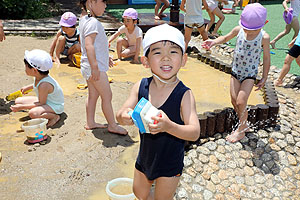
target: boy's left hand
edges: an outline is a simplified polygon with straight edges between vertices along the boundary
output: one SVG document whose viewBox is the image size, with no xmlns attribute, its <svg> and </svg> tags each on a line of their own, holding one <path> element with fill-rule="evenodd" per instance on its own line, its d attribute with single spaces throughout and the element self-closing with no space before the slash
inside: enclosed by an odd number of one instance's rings
<svg viewBox="0 0 300 200">
<path fill-rule="evenodd" d="M 17 112 L 22 109 L 21 108 L 19 105 L 18 105 L 11 105 L 10 108 L 12 111 L 13 112 Z"/>
<path fill-rule="evenodd" d="M 254 90 L 257 91 L 261 89 L 265 84 L 266 80 L 267 79 L 263 78 L 258 82 L 260 83 L 256 84 L 257 89 Z"/>
<path fill-rule="evenodd" d="M 170 127 L 170 122 L 171 122 L 167 115 L 161 110 L 160 109 L 160 114 L 158 116 L 154 116 L 150 119 L 153 119 L 155 122 L 155 124 L 149 124 L 149 129 L 151 134 L 156 134 L 160 132 L 167 132 L 167 131 Z"/>
</svg>

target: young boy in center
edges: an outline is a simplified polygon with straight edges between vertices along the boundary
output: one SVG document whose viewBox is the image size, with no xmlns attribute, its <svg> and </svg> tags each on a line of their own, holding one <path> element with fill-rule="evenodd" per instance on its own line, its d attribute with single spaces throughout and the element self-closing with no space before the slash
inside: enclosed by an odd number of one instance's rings
<svg viewBox="0 0 300 200">
<path fill-rule="evenodd" d="M 122 37 L 118 38 L 116 47 L 117 49 L 118 60 L 121 60 L 121 58 L 125 58 L 134 56 L 133 63 L 140 63 L 139 58 L 142 39 L 143 33 L 141 29 L 137 26 L 138 22 L 138 14 L 136 10 L 132 8 L 129 8 L 124 11 L 123 16 L 122 15 L 124 25 L 123 25 L 119 28 L 117 32 L 112 35 L 109 40 L 109 44 L 119 36 L 124 33 L 125 33 L 126 37 L 122 38 Z M 125 47 L 125 49 L 124 50 L 121 48 Z"/>
<path fill-rule="evenodd" d="M 120 124 L 127 125 L 132 125 L 133 121 L 128 112 L 133 110 L 139 100 L 143 97 L 151 102 L 152 105 L 160 110 L 160 115 L 151 118 L 158 122 L 154 124 L 149 124 L 150 133 L 140 133 L 140 148 L 137 160 L 135 165 L 133 189 L 135 196 L 139 199 L 157 199 L 172 200 L 181 174 L 183 169 L 184 147 L 185 140 L 194 141 L 198 139 L 200 132 L 200 127 L 196 112 L 195 100 L 192 91 L 181 82 L 177 76 L 179 69 L 184 66 L 187 60 L 187 56 L 185 53 L 185 44 L 183 35 L 179 30 L 166 24 L 150 28 L 146 33 L 143 42 L 143 53 L 142 62 L 145 67 L 150 69 L 153 76 L 141 80 L 134 85 L 127 100 L 117 114 L 117 119 Z M 150 193 L 150 189 L 154 181 L 156 181 L 154 194 Z"/>
<path fill-rule="evenodd" d="M 60 54 L 67 56 L 71 61 L 72 59 L 72 55 L 76 53 L 81 51 L 79 32 L 79 31 L 76 27 L 77 18 L 76 15 L 71 12 L 65 12 L 61 17 L 61 19 L 59 23 L 61 27 L 58 31 L 51 45 L 50 50 L 50 54 L 52 58 L 52 60 L 56 62 L 59 66 L 60 62 Z"/>
<path fill-rule="evenodd" d="M 248 99 L 254 85 L 258 72 L 258 68 L 260 64 L 261 51 L 263 50 L 263 69 L 262 78 L 256 86 L 258 91 L 265 85 L 270 67 L 270 39 L 268 34 L 264 31 L 262 29 L 266 23 L 267 11 L 261 4 L 257 3 L 246 5 L 240 17 L 239 26 L 234 27 L 231 32 L 224 36 L 221 36 L 214 40 L 207 40 L 202 45 L 204 48 L 209 49 L 214 45 L 226 42 L 237 36 L 236 45 L 234 52 L 230 85 L 230 89 L 231 101 L 236 112 L 239 118 L 239 127 L 226 137 L 229 142 L 236 142 L 243 139 L 248 128 L 247 122 L 248 112 L 246 108 Z"/>
<path fill-rule="evenodd" d="M 49 71 L 53 65 L 51 57 L 48 53 L 42 50 L 37 49 L 30 51 L 25 51 L 24 61 L 25 65 L 25 71 L 28 76 L 34 77 L 34 83 L 27 86 L 22 87 L 20 91 L 24 94 L 27 91 L 33 89 L 37 96 L 28 96 L 20 97 L 15 100 L 15 104 L 10 107 L 13 112 L 17 112 L 21 110 L 29 109 L 29 114 L 28 112 L 30 118 L 45 118 L 49 120 L 47 126 L 50 127 L 54 125 L 58 122 L 60 118 L 60 114 L 64 111 L 64 96 L 61 88 L 57 82 L 49 75 Z"/>
</svg>

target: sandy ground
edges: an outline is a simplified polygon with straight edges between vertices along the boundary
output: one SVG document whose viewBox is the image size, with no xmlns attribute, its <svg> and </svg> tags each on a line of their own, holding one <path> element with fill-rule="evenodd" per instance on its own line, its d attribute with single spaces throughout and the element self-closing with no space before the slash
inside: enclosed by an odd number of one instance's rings
<svg viewBox="0 0 300 200">
<path fill-rule="evenodd" d="M 104 188 L 108 180 L 118 177 L 132 177 L 134 161 L 137 153 L 137 135 L 135 127 L 127 127 L 130 136 L 121 136 L 110 134 L 105 130 L 85 131 L 83 127 L 85 123 L 85 102 L 87 95 L 87 90 L 78 90 L 75 86 L 79 83 L 84 83 L 78 68 L 64 64 L 58 69 L 54 68 L 50 72 L 60 83 L 65 93 L 65 113 L 56 128 L 48 129 L 47 132 L 50 137 L 46 145 L 29 145 L 25 143 L 26 137 L 25 132 L 20 132 L 21 120 L 27 117 L 27 112 L 12 113 L 8 108 L 10 104 L 4 100 L 6 95 L 19 89 L 23 86 L 32 83 L 32 78 L 25 75 L 23 59 L 25 50 L 39 48 L 48 51 L 52 39 L 40 39 L 28 37 L 18 37 L 8 36 L 5 42 L 0 43 L 0 111 L 0 151 L 2 155 L 2 160 L 0 164 L 0 193 L 1 199 L 85 199 L 107 199 Z M 125 100 L 132 83 L 114 81 L 111 85 L 113 93 L 113 107 L 116 112 Z M 96 113 L 97 122 L 106 123 L 100 108 Z"/>
<path fill-rule="evenodd" d="M 59 82 L 63 89 L 65 96 L 65 112 L 55 128 L 47 130 L 49 138 L 46 144 L 27 145 L 25 133 L 19 130 L 24 120 L 28 119 L 26 112 L 11 113 L 9 107 L 11 103 L 4 99 L 10 93 L 18 90 L 23 86 L 32 83 L 32 78 L 26 75 L 23 61 L 24 51 L 38 48 L 48 51 L 53 38 L 44 39 L 16 36 L 8 36 L 4 43 L 0 43 L 0 150 L 2 157 L 0 164 L 0 193 L 1 199 L 16 199 L 20 200 L 35 199 L 74 199 L 79 200 L 84 199 L 96 199 L 103 200 L 108 198 L 105 193 L 105 186 L 108 181 L 118 177 L 133 177 L 133 169 L 138 150 L 139 139 L 135 126 L 125 127 L 130 132 L 128 136 L 113 135 L 104 130 L 85 131 L 83 127 L 85 123 L 85 102 L 87 95 L 87 90 L 80 90 L 76 88 L 77 84 L 85 82 L 80 73 L 79 69 L 66 62 L 61 65 L 59 69 L 55 66 L 51 71 L 51 75 Z M 187 67 L 180 70 L 179 78 L 194 91 L 198 113 L 231 106 L 229 94 L 229 75 L 204 65 L 195 58 L 189 58 Z M 127 97 L 134 82 L 152 74 L 141 65 L 134 65 L 126 61 L 122 61 L 108 72 L 109 77 L 113 78 L 111 85 L 113 96 L 113 105 L 115 112 L 120 108 Z M 263 103 L 261 92 L 253 92 L 250 97 L 249 104 Z M 96 111 L 96 120 L 101 123 L 106 123 L 99 105 Z"/>
</svg>

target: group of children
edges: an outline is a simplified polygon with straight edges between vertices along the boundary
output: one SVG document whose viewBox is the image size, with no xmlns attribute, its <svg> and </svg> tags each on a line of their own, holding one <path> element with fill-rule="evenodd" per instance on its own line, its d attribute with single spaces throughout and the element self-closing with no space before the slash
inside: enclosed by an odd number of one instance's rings
<svg viewBox="0 0 300 200">
<path fill-rule="evenodd" d="M 134 61 L 138 62 L 138 53 L 141 43 L 143 48 L 142 64 L 151 71 L 153 76 L 143 79 L 134 85 L 128 98 L 117 113 L 116 118 L 120 125 L 134 125 L 130 113 L 141 98 L 149 100 L 151 104 L 160 110 L 160 115 L 151 117 L 157 123 L 149 125 L 150 133 L 140 133 L 140 148 L 135 167 L 133 189 L 135 196 L 139 199 L 173 199 L 179 179 L 183 169 L 184 147 L 184 140 L 196 141 L 199 137 L 200 127 L 197 115 L 194 96 L 191 90 L 180 81 L 177 75 L 180 68 L 186 64 L 187 56 L 185 52 L 189 38 L 177 29 L 166 24 L 157 26 L 148 30 L 142 41 L 142 34 L 138 26 L 138 17 L 135 9 L 127 9 L 123 15 L 124 25 L 113 35 L 107 40 L 104 28 L 96 18 L 102 15 L 106 7 L 106 0 L 80 0 L 83 12 L 79 22 L 79 38 L 75 29 L 75 17 L 71 14 L 64 14 L 61 21 L 62 28 L 58 32 L 51 47 L 56 46 L 56 52 L 52 47 L 50 53 L 55 54 L 54 61 L 59 62 L 57 58 L 61 52 L 71 53 L 77 49 L 80 43 L 82 53 L 81 64 L 81 72 L 88 85 L 88 97 L 86 105 L 87 122 L 85 126 L 86 129 L 105 128 L 110 132 L 126 135 L 127 131 L 116 123 L 111 102 L 112 94 L 106 71 L 113 65 L 113 61 L 109 54 L 109 44 L 124 32 L 127 37 L 117 39 L 117 46 L 118 58 L 130 56 L 134 56 Z M 263 68 L 262 79 L 256 84 L 257 90 L 261 89 L 266 82 L 270 66 L 270 39 L 268 34 L 262 30 L 266 22 L 267 11 L 260 3 L 254 3 L 246 6 L 242 12 L 238 26 L 234 27 L 230 33 L 212 40 L 207 39 L 203 42 L 202 47 L 208 49 L 217 44 L 224 43 L 237 36 L 234 54 L 230 86 L 231 101 L 240 121 L 238 128 L 227 137 L 228 142 L 236 142 L 242 139 L 248 129 L 247 120 L 248 113 L 246 108 L 248 99 L 256 80 L 261 55 L 263 51 Z M 59 120 L 59 115 L 63 110 L 64 103 L 62 91 L 57 82 L 47 74 L 52 66 L 51 55 L 41 50 L 26 51 L 24 59 L 27 75 L 35 77 L 34 84 L 22 88 L 23 93 L 32 87 L 36 92 L 38 97 L 21 97 L 16 100 L 16 104 L 11 107 L 12 111 L 17 111 L 23 109 L 30 109 L 29 116 L 33 118 L 42 117 L 49 119 L 48 127 L 54 124 Z M 200 5 L 194 1 L 182 0 L 186 10 L 193 11 L 191 15 L 187 12 L 185 24 L 188 35 L 193 27 L 197 27 L 200 32 L 205 36 L 203 22 L 198 20 Z M 109 126 L 97 123 L 94 118 L 97 101 L 100 95 L 102 101 L 101 106 Z M 155 193 L 150 192 L 151 186 L 155 180 Z M 59 41 L 65 41 L 71 44 L 66 46 L 59 44 Z M 208 7 L 205 0 L 203 0 L 204 7 Z M 67 35 L 65 39 L 60 36 Z M 300 43 L 297 39 L 295 44 Z M 72 19 L 70 24 L 68 19 Z"/>
</svg>

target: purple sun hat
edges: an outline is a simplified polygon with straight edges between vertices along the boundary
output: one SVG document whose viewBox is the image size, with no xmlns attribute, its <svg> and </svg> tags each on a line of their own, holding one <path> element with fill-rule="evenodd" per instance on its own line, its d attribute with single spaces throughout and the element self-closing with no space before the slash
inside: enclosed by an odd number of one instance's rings
<svg viewBox="0 0 300 200">
<path fill-rule="evenodd" d="M 59 24 L 62 26 L 67 27 L 71 27 L 75 25 L 76 25 L 77 19 L 76 15 L 74 13 L 70 12 L 65 12 L 61 17 Z"/>
<path fill-rule="evenodd" d="M 290 24 L 292 22 L 293 16 L 293 8 L 289 8 L 287 12 L 286 9 L 283 13 L 283 18 L 286 23 L 286 24 Z"/>
<path fill-rule="evenodd" d="M 125 10 L 122 16 L 123 18 L 127 18 L 135 20 L 138 19 L 138 15 L 137 11 L 133 8 L 129 8 Z"/>
<path fill-rule="evenodd" d="M 252 4 L 248 4 L 244 9 L 242 13 L 240 18 L 239 25 L 243 28 L 247 30 L 256 30 L 262 28 L 265 24 L 267 16 L 267 9 L 262 6 L 262 5 L 258 3 L 254 3 Z"/>
</svg>

